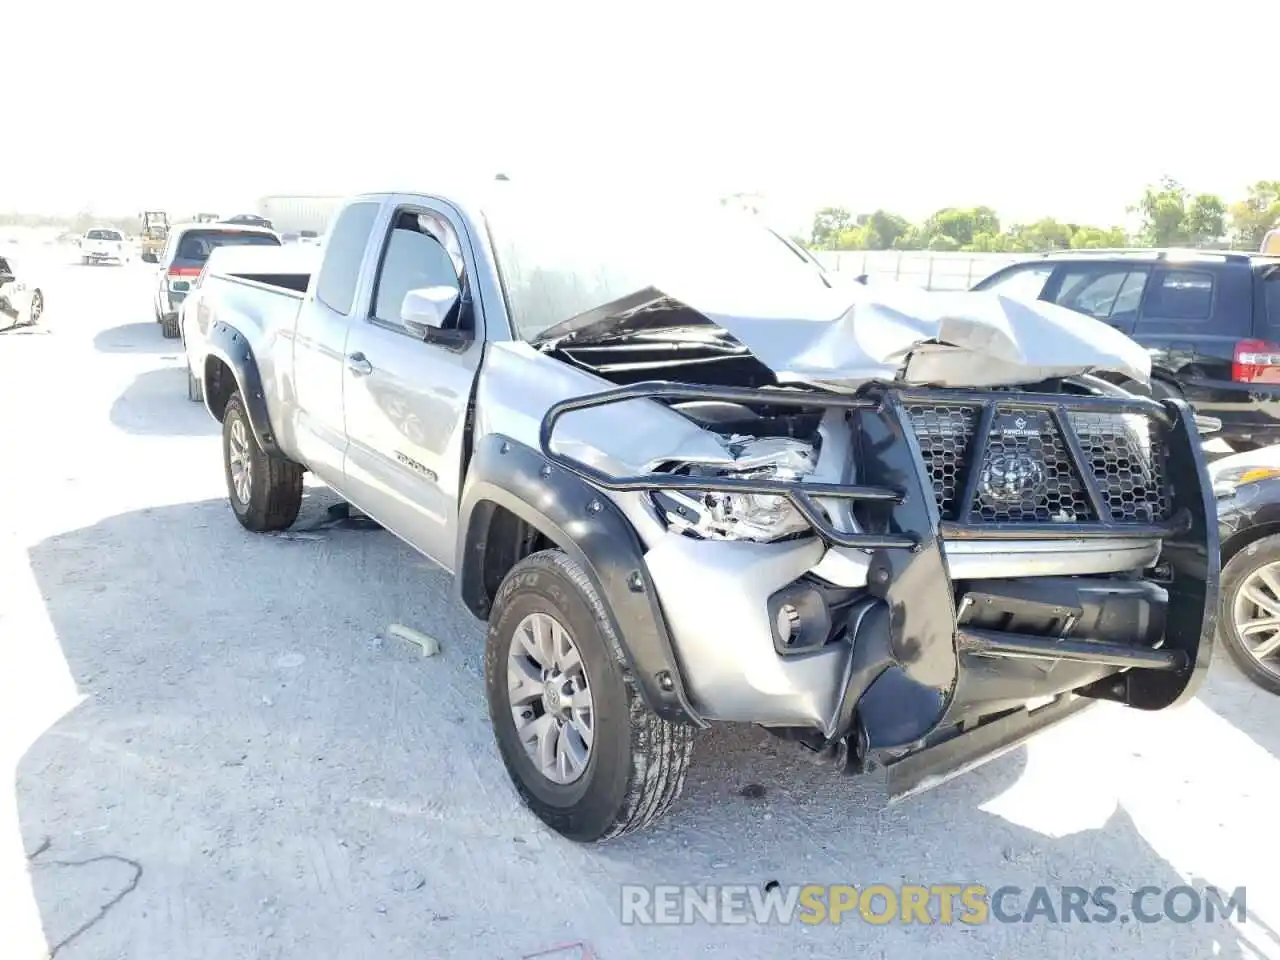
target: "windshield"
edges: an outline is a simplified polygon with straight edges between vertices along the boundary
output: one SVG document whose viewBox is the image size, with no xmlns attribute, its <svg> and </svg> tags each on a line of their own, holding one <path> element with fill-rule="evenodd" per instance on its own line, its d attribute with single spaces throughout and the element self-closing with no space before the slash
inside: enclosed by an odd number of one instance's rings
<svg viewBox="0 0 1280 960">
<path fill-rule="evenodd" d="M 718 284 L 770 293 L 826 287 L 819 269 L 762 224 L 746 215 L 716 206 L 651 206 L 610 198 L 606 203 L 569 205 L 504 196 L 484 209 L 513 323 L 518 337 L 532 341 L 551 326 L 650 286 L 670 292 Z"/>
<path fill-rule="evenodd" d="M 207 229 L 189 231 L 184 234 L 177 248 L 176 259 L 203 263 L 208 257 L 212 250 L 220 246 L 247 245 L 280 246 L 277 236 L 271 234 L 242 231 L 222 231 Z"/>
<path fill-rule="evenodd" d="M 93 240 L 97 240 L 118 241 L 122 239 L 121 234 L 115 230 L 94 229 L 87 232 L 87 238 Z"/>
</svg>

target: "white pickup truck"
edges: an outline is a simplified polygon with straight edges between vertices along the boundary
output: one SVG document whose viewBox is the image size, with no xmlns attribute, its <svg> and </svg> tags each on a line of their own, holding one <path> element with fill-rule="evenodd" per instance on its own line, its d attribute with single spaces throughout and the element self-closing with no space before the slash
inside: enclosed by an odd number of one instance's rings
<svg viewBox="0 0 1280 960">
<path fill-rule="evenodd" d="M 494 184 L 484 195 L 375 193 L 354 198 L 336 214 L 314 274 L 212 278 L 202 296 L 203 359 L 197 370 L 208 410 L 222 425 L 225 475 L 233 516 L 250 531 L 283 530 L 299 516 L 306 470 L 455 576 L 462 604 L 488 626 L 483 669 L 498 750 L 524 802 L 553 829 L 580 842 L 616 837 L 654 821 L 680 794 L 696 730 L 715 722 L 752 722 L 851 773 L 885 769 L 891 795 L 902 798 L 971 768 L 1101 699 L 1158 711 L 1193 697 L 1209 665 L 1217 610 L 1220 545 L 1195 419 L 1185 402 L 1134 397 L 1093 374 L 1149 380 L 1148 354 L 1119 331 L 1061 307 L 978 293 L 940 294 L 830 282 L 809 259 L 754 221 L 638 197 L 524 193 L 514 184 Z M 351 590 L 378 589 L 355 576 Z"/>
<path fill-rule="evenodd" d="M 87 231 L 79 242 L 81 262 L 85 265 L 112 261 L 122 265 L 128 258 L 127 241 L 120 231 L 108 228 L 92 228 Z"/>
</svg>

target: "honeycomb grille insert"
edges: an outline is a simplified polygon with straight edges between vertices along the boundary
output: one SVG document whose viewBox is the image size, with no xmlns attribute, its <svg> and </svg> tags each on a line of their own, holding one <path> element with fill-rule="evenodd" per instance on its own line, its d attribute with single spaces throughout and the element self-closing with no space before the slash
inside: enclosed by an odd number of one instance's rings
<svg viewBox="0 0 1280 960">
<path fill-rule="evenodd" d="M 982 404 L 912 402 L 906 406 L 943 521 L 960 520 L 967 484 L 974 483 L 969 523 L 1094 523 L 1103 521 L 1092 508 L 1080 470 L 1089 471 L 1115 524 L 1153 524 L 1169 518 L 1172 508 L 1162 428 L 1145 415 L 1068 410 L 1066 420 L 1077 439 L 1084 458 L 1076 465 L 1068 442 L 1048 411 L 998 403 L 993 414 L 985 455 L 972 469 L 968 459 L 977 446 L 975 434 L 981 417 Z"/>
<path fill-rule="evenodd" d="M 969 406 L 908 405 L 907 410 L 923 454 L 942 519 L 955 519 L 957 499 L 962 495 L 966 454 L 974 435 L 977 418 L 976 408 Z"/>
<path fill-rule="evenodd" d="M 1068 414 L 1072 428 L 1079 438 L 1087 462 L 1116 522 L 1154 523 L 1168 518 L 1171 512 L 1170 491 L 1167 483 L 1166 452 L 1160 432 L 1150 419 L 1140 415 L 1074 412 Z"/>
</svg>

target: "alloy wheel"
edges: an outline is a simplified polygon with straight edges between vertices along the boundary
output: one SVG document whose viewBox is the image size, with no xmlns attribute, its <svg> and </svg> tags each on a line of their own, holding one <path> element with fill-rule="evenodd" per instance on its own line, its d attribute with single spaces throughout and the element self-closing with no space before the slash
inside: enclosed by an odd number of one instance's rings
<svg viewBox="0 0 1280 960">
<path fill-rule="evenodd" d="M 567 785 L 579 779 L 588 767 L 594 736 L 594 706 L 581 655 L 568 630 L 552 616 L 541 612 L 529 614 L 520 621 L 511 638 L 507 666 L 509 703 L 518 736 L 527 754 L 544 777 L 556 784 Z"/>
<path fill-rule="evenodd" d="M 244 505 L 249 505 L 252 486 L 252 461 L 250 456 L 247 432 L 243 419 L 235 418 L 230 427 L 229 448 L 229 461 L 232 483 L 236 497 Z"/>
<path fill-rule="evenodd" d="M 1236 593 L 1233 606 L 1234 625 L 1243 645 L 1253 659 L 1267 672 L 1280 675 L 1280 561 L 1263 565 L 1249 574 Z"/>
</svg>

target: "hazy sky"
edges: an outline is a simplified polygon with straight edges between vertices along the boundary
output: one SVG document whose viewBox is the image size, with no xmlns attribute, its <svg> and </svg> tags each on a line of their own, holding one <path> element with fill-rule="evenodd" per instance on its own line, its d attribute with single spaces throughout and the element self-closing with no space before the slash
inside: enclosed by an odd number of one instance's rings
<svg viewBox="0 0 1280 960">
<path fill-rule="evenodd" d="M 0 129 L 0 210 L 133 212 L 145 207 L 230 212 L 263 194 L 430 188 L 443 179 L 495 173 L 569 183 L 587 177 L 711 192 L 763 191 L 776 219 L 800 223 L 820 203 L 889 208 L 917 217 L 943 206 L 989 203 L 1008 221 L 1045 215 L 1118 224 L 1146 182 L 1168 172 L 1195 190 L 1238 196 L 1252 179 L 1280 177 L 1280 130 L 1274 101 L 1280 70 L 1279 0 L 1007 2 L 888 0 L 681 2 L 511 2 L 411 0 L 204 2 L 5 0 Z"/>
</svg>

